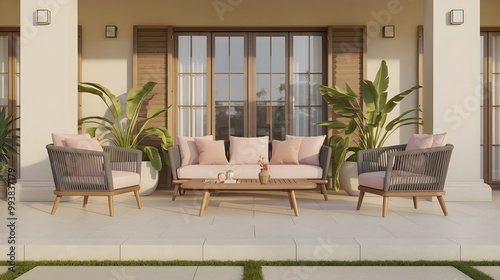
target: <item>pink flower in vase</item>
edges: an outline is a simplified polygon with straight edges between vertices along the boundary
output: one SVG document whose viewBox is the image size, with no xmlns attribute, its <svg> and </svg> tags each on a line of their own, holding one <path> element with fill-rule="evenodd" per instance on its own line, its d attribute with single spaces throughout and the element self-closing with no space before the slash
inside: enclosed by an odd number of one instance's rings
<svg viewBox="0 0 500 280">
<path fill-rule="evenodd" d="M 268 171 L 269 169 L 268 164 L 265 160 L 265 159 L 261 154 L 259 157 L 259 161 L 258 161 L 260 166 L 260 170 L 263 171 Z"/>
</svg>

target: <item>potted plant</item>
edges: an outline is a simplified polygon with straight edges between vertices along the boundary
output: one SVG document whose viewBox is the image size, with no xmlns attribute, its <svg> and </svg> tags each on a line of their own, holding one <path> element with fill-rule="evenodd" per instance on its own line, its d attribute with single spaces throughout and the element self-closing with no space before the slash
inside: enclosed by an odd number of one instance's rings
<svg viewBox="0 0 500 280">
<path fill-rule="evenodd" d="M 162 169 L 162 162 L 160 153 L 156 147 L 142 144 L 147 137 L 155 137 L 160 141 L 161 149 L 165 163 L 168 163 L 167 149 L 173 145 L 173 141 L 169 132 L 165 127 L 148 126 L 149 122 L 167 111 L 170 106 L 162 108 L 152 108 L 147 110 L 146 117 L 142 123 L 139 123 L 139 115 L 143 108 L 144 103 L 154 88 L 156 84 L 155 82 L 149 82 L 141 87 L 133 88 L 128 91 L 128 97 L 126 103 L 126 110 L 123 112 L 121 103 L 115 95 L 111 93 L 109 89 L 99 84 L 95 83 L 84 82 L 78 85 L 78 91 L 88 93 L 98 96 L 105 104 L 111 114 L 111 118 L 99 116 L 90 116 L 79 119 L 79 125 L 88 124 L 92 125 L 85 131 L 102 142 L 110 142 L 117 147 L 132 148 L 141 150 L 145 159 L 149 160 L 156 173 L 152 175 L 158 177 L 156 172 Z M 141 183 L 141 194 L 145 195 L 149 194 L 143 189 L 150 189 Z M 154 191 L 155 186 L 150 192 Z"/>
<path fill-rule="evenodd" d="M 422 86 L 414 86 L 396 95 L 388 100 L 388 90 L 389 83 L 388 68 L 385 60 L 382 60 L 381 64 L 373 81 L 363 80 L 361 84 L 361 103 L 358 96 L 347 83 L 345 91 L 338 86 L 330 87 L 320 85 L 319 90 L 326 103 L 339 118 L 333 121 L 324 121 L 316 124 L 336 129 L 336 133 L 329 140 L 329 144 L 332 148 L 333 178 L 333 185 L 336 190 L 340 190 L 340 171 L 345 161 L 356 161 L 356 153 L 360 150 L 382 147 L 390 135 L 399 128 L 408 125 L 423 125 L 423 119 L 412 114 L 419 112 L 419 108 L 407 110 L 388 122 L 388 116 L 406 96 Z M 354 191 L 346 190 L 351 195 L 357 194 L 357 184 Z M 358 137 L 352 138 L 353 134 Z"/>
<path fill-rule="evenodd" d="M 12 114 L 8 115 L 6 107 L 1 107 L 0 110 L 0 178 L 0 196 L 5 198 L 7 194 L 6 192 L 7 188 L 6 179 L 8 174 L 10 157 L 14 154 L 18 154 L 19 140 L 19 136 L 15 135 L 18 130 L 19 132 L 19 128 L 14 128 L 14 123 L 20 118 L 15 118 Z"/>
</svg>

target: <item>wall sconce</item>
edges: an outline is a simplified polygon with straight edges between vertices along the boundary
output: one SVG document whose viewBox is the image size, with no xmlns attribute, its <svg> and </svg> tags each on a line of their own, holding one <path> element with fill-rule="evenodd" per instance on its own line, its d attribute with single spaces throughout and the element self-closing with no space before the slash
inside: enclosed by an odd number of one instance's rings
<svg viewBox="0 0 500 280">
<path fill-rule="evenodd" d="M 453 25 L 459 25 L 464 23 L 464 10 L 462 9 L 452 9 L 450 12 L 450 23 Z"/>
<path fill-rule="evenodd" d="M 394 38 L 395 36 L 395 26 L 393 25 L 385 25 L 384 27 L 383 25 L 382 34 L 383 38 Z"/>
<path fill-rule="evenodd" d="M 105 37 L 108 38 L 117 38 L 117 26 L 113 25 L 106 25 L 105 28 Z"/>
<path fill-rule="evenodd" d="M 35 13 L 35 23 L 38 25 L 49 25 L 51 22 L 51 12 L 47 9 L 37 9 Z"/>
</svg>

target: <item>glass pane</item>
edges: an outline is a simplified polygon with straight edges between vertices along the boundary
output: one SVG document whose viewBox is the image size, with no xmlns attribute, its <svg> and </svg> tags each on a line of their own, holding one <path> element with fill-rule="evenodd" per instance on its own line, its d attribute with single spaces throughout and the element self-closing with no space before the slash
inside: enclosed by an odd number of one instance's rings
<svg viewBox="0 0 500 280">
<path fill-rule="evenodd" d="M 286 64 L 286 60 L 285 55 L 286 54 L 285 39 L 284 37 L 273 37 L 272 40 L 272 47 L 271 66 L 272 64 L 271 71 L 274 73 L 278 72 L 279 73 L 285 73 Z"/>
<path fill-rule="evenodd" d="M 0 73 L 5 73 L 9 71 L 8 66 L 8 56 L 9 52 L 8 49 L 9 43 L 8 36 L 1 36 L 0 34 Z"/>
<path fill-rule="evenodd" d="M 483 74 L 484 74 L 484 58 L 485 60 L 484 53 L 484 42 L 485 40 L 484 36 L 480 36 L 480 57 L 479 55 L 480 61 L 480 73 Z"/>
<path fill-rule="evenodd" d="M 268 74 L 257 74 L 256 85 L 256 94 L 257 100 L 270 100 L 270 78 Z"/>
<path fill-rule="evenodd" d="M 216 140 L 222 140 L 229 139 L 229 118 L 228 107 L 216 107 L 215 112 L 216 110 L 216 121 L 215 119 L 216 127 Z"/>
<path fill-rule="evenodd" d="M 233 72 L 243 73 L 244 71 L 244 37 L 231 37 L 230 44 L 230 71 Z"/>
<path fill-rule="evenodd" d="M 182 136 L 191 136 L 190 133 L 190 123 L 189 121 L 190 109 L 188 108 L 179 107 L 178 109 L 179 119 L 179 135 Z"/>
<path fill-rule="evenodd" d="M 14 49 L 15 67 L 16 74 L 20 72 L 20 40 L 19 35 L 18 33 L 14 33 L 13 39 Z"/>
<path fill-rule="evenodd" d="M 322 37 L 320 36 L 311 36 L 310 39 L 310 71 L 316 73 L 321 73 L 322 71 L 323 53 L 322 49 L 323 49 Z"/>
<path fill-rule="evenodd" d="M 272 139 L 277 140 L 283 140 L 285 139 L 286 131 L 286 120 L 285 109 L 284 102 L 282 106 L 277 106 L 273 107 L 273 122 L 272 135 Z"/>
<path fill-rule="evenodd" d="M 496 73 L 500 72 L 500 36 L 492 36 L 492 49 L 490 52 L 492 55 L 492 68 L 494 73 Z"/>
<path fill-rule="evenodd" d="M 308 80 L 308 75 L 306 74 L 295 74 L 293 77 L 294 81 L 293 82 L 293 87 L 294 105 L 308 105 L 308 89 L 309 85 Z"/>
<path fill-rule="evenodd" d="M 203 136 L 207 134 L 206 131 L 206 126 L 207 128 L 206 121 L 206 108 L 204 107 L 196 107 L 194 108 L 193 109 L 193 114 L 192 125 L 194 129 L 193 137 L 194 136 Z"/>
<path fill-rule="evenodd" d="M 265 103 L 259 102 L 261 103 L 257 105 L 257 136 L 269 136 L 270 134 L 270 128 L 272 121 L 272 107 L 270 106 L 265 106 Z"/>
<path fill-rule="evenodd" d="M 318 85 L 322 85 L 322 79 L 323 75 L 321 74 L 311 74 L 310 77 L 310 104 L 313 105 L 321 105 L 323 100 L 321 94 L 320 94 Z"/>
<path fill-rule="evenodd" d="M 484 103 L 484 74 L 480 74 L 480 102 L 481 106 L 482 106 L 486 105 Z M 495 102 L 495 98 L 494 96 L 492 102 Z"/>
<path fill-rule="evenodd" d="M 484 155 L 484 148 L 482 145 L 480 148 L 480 163 L 481 161 L 480 168 L 480 179 L 484 179 L 484 167 L 482 163 L 483 163 Z"/>
<path fill-rule="evenodd" d="M 0 106 L 7 106 L 8 104 L 8 74 L 0 74 Z"/>
<path fill-rule="evenodd" d="M 229 133 L 233 136 L 237 136 L 241 137 L 244 136 L 244 107 L 242 106 L 233 106 L 235 107 L 231 107 L 231 128 Z"/>
<path fill-rule="evenodd" d="M 227 74 L 216 74 L 215 77 L 215 98 L 217 101 L 224 100 L 229 100 L 229 91 L 228 87 L 229 79 L 229 75 Z"/>
<path fill-rule="evenodd" d="M 206 74 L 194 74 L 193 77 L 193 105 L 206 105 L 207 94 L 206 81 Z"/>
<path fill-rule="evenodd" d="M 179 92 L 179 97 L 178 99 L 179 105 L 190 105 L 190 74 L 179 74 L 179 89 L 178 94 Z"/>
<path fill-rule="evenodd" d="M 492 110 L 492 143 L 493 145 L 498 144 L 496 145 L 500 144 L 500 130 L 498 127 L 498 126 L 500 123 L 500 108 L 498 107 L 493 107 Z"/>
<path fill-rule="evenodd" d="M 20 106 L 20 75 L 18 74 L 16 74 L 15 81 L 16 86 L 15 91 L 16 100 L 17 106 Z"/>
<path fill-rule="evenodd" d="M 480 145 L 484 145 L 484 137 L 483 132 L 484 134 L 484 120 L 483 116 L 484 112 L 484 107 L 480 107 Z"/>
<path fill-rule="evenodd" d="M 192 51 L 193 71 L 195 73 L 206 73 L 207 71 L 207 40 L 206 36 L 193 36 L 192 39 L 193 44 L 192 45 Z"/>
<path fill-rule="evenodd" d="M 270 37 L 257 37 L 256 40 L 256 69 L 257 73 L 269 73 L 271 68 L 270 67 Z"/>
<path fill-rule="evenodd" d="M 272 80 L 272 85 L 271 83 L 272 89 L 272 100 L 275 101 L 284 101 L 285 99 L 285 74 L 273 74 L 272 76 L 271 74 Z"/>
<path fill-rule="evenodd" d="M 492 74 L 492 105 L 500 105 L 499 103 L 500 101 L 500 74 Z"/>
<path fill-rule="evenodd" d="M 242 101 L 244 100 L 244 75 L 242 74 L 231 74 L 230 77 L 230 96 L 231 100 L 235 100 Z"/>
<path fill-rule="evenodd" d="M 179 36 L 178 41 L 178 55 L 179 73 L 191 72 L 190 71 L 190 52 L 191 54 L 190 36 Z"/>
<path fill-rule="evenodd" d="M 493 147 L 492 148 L 492 156 L 491 154 L 492 160 L 492 179 L 495 180 L 499 180 L 500 178 L 500 147 L 496 146 L 495 146 Z"/>
<path fill-rule="evenodd" d="M 309 61 L 308 63 L 309 56 L 309 36 L 293 36 L 293 72 L 305 73 L 309 71 Z"/>
<path fill-rule="evenodd" d="M 294 108 L 293 117 L 293 126 L 294 130 L 293 133 L 294 135 L 303 136 L 308 136 L 309 118 L 307 110 L 307 108 L 296 107 Z"/>
<path fill-rule="evenodd" d="M 315 125 L 314 123 L 319 122 L 323 120 L 322 111 L 322 107 L 311 107 L 310 114 L 310 129 L 309 136 L 316 136 L 323 135 L 322 126 Z"/>
<path fill-rule="evenodd" d="M 229 37 L 216 37 L 215 40 L 215 71 L 218 73 L 222 72 L 225 73 L 229 72 L 229 66 L 228 62 L 229 54 Z"/>
</svg>

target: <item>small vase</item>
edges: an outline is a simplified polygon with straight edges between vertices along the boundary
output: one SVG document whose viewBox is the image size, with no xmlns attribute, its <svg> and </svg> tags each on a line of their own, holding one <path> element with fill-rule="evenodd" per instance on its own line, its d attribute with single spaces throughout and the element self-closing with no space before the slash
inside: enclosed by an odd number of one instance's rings
<svg viewBox="0 0 500 280">
<path fill-rule="evenodd" d="M 268 184 L 270 180 L 270 175 L 269 171 L 265 170 L 263 170 L 259 172 L 259 178 L 260 184 Z"/>
</svg>

